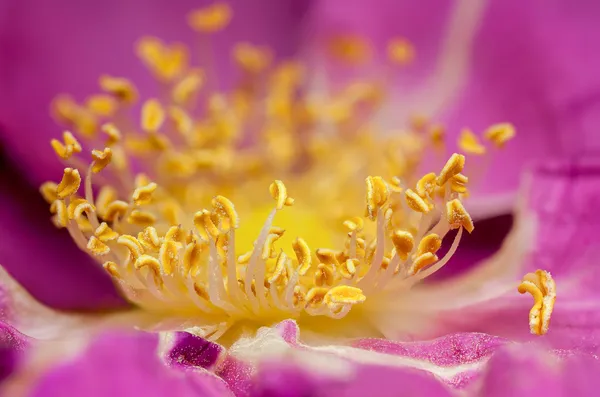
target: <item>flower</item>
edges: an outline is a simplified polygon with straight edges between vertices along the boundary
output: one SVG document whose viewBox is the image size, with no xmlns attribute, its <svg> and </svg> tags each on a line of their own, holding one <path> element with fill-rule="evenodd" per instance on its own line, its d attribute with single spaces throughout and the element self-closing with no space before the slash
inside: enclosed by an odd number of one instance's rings
<svg viewBox="0 0 600 397">
<path fill-rule="evenodd" d="M 435 286 L 417 283 L 446 264 L 455 251 L 464 230 L 471 232 L 475 226 L 461 199 L 468 195 L 464 154 L 453 153 L 438 171 L 421 176 L 414 171 L 428 146 L 443 148 L 442 129 L 418 118 L 413 120 L 412 130 L 387 138 L 364 129 L 346 129 L 379 106 L 383 89 L 374 84 L 352 82 L 341 94 L 313 99 L 300 90 L 303 68 L 292 61 L 275 68 L 263 95 L 258 77 L 272 61 L 268 50 L 247 44 L 237 46 L 232 54 L 245 75 L 241 85 L 228 94 L 208 92 L 205 112 L 196 120 L 187 107 L 204 82 L 204 72 L 187 67 L 186 48 L 146 37 L 136 47 L 142 60 L 165 87 L 165 98 L 145 98 L 139 108 L 129 108 L 139 95 L 131 80 L 102 76 L 99 84 L 106 93 L 82 104 L 62 95 L 54 103 L 55 116 L 79 134 L 65 133 L 51 144 L 58 157 L 68 162 L 60 182 L 48 182 L 41 186 L 57 227 L 67 229 L 78 246 L 103 259 L 103 266 L 136 309 L 107 315 L 62 315 L 37 304 L 5 275 L 10 292 L 3 317 L 21 331 L 35 337 L 86 337 L 105 328 L 136 326 L 149 331 L 164 331 L 161 351 L 169 364 L 216 369 L 238 395 L 249 391 L 245 383 L 254 376 L 259 393 L 269 380 L 260 376 L 285 373 L 287 367 L 272 369 L 264 358 L 290 358 L 294 375 L 315 384 L 347 382 L 351 371 L 371 371 L 390 378 L 403 374 L 407 388 L 441 394 L 448 387 L 414 368 L 426 369 L 454 387 L 463 387 L 479 372 L 493 351 L 510 342 L 492 335 L 452 334 L 433 341 L 408 344 L 392 340 L 412 334 L 420 338 L 427 332 L 444 334 L 458 323 L 455 310 L 470 314 L 483 310 L 495 316 L 515 308 L 525 318 L 522 304 L 505 305 L 512 291 L 532 234 L 528 225 L 519 225 L 497 258 L 461 278 Z M 557 292 L 549 272 L 537 270 L 527 273 L 518 289 L 535 297 L 529 313 L 529 330 L 538 336 L 547 332 Z M 211 34 L 230 19 L 218 6 L 190 15 L 191 26 Z M 345 62 L 356 62 L 371 51 L 353 38 L 333 42 L 330 53 Z M 515 135 L 512 124 L 493 124 L 483 135 L 493 145 L 502 146 Z M 413 59 L 415 52 L 408 40 L 393 40 L 391 59 L 403 65 Z M 478 155 L 487 150 L 477 135 L 465 130 L 458 139 L 462 151 Z M 310 233 L 284 244 L 287 231 L 273 225 L 295 209 L 300 212 L 289 221 L 289 230 L 305 228 Z M 86 145 L 91 147 L 100 134 L 103 145 L 91 151 L 92 164 L 81 166 L 79 159 Z M 343 248 L 310 250 L 309 238 L 319 242 L 340 240 Z M 358 172 L 366 174 L 366 199 L 355 193 L 352 186 Z M 132 134 L 127 112 L 139 112 L 139 134 Z M 346 209 L 365 200 L 367 221 Z M 443 257 L 439 254 L 445 234 L 457 230 Z M 241 232 L 246 217 L 258 233 Z M 252 133 L 247 141 L 238 141 L 242 126 Z M 200 371 L 211 382 L 217 390 L 223 386 L 219 380 Z M 321 372 L 304 374 L 307 360 Z M 207 338 L 230 348 L 228 356 Z M 338 239 L 335 234 L 337 222 L 346 228 Z M 390 176 L 368 175 L 378 167 Z M 402 161 L 390 154 L 395 150 L 404 151 Z M 301 129 L 306 136 L 298 140 L 293 131 Z M 189 210 L 203 201 L 207 206 L 202 210 Z M 106 178 L 95 193 L 92 184 Z M 515 264 L 514 269 L 499 269 L 505 264 Z M 457 360 L 455 347 L 464 348 Z M 237 252 L 245 242 L 249 250 Z M 355 363 L 349 366 L 340 356 Z"/>
</svg>

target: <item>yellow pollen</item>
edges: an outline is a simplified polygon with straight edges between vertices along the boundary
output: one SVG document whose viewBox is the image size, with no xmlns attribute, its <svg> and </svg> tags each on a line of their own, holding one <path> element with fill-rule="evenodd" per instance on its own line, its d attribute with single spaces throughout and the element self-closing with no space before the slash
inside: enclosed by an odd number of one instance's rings
<svg viewBox="0 0 600 397">
<path fill-rule="evenodd" d="M 82 147 L 70 131 L 65 131 L 63 134 L 63 138 L 64 144 L 56 139 L 51 139 L 51 145 L 58 156 L 63 159 L 69 159 L 73 154 L 82 152 Z"/>
<path fill-rule="evenodd" d="M 474 230 L 474 226 L 471 217 L 466 210 L 458 198 L 450 201 L 446 205 L 446 217 L 448 221 L 451 228 L 454 229 L 461 227 L 463 227 L 470 233 Z"/>
<path fill-rule="evenodd" d="M 220 234 L 220 232 L 212 218 L 212 214 L 207 210 L 203 210 L 195 213 L 194 218 L 194 224 L 199 233 L 206 239 L 210 237 L 215 238 Z"/>
<path fill-rule="evenodd" d="M 405 194 L 406 202 L 410 208 L 417 212 L 424 213 L 428 213 L 432 209 L 428 202 L 424 198 L 420 196 L 411 189 L 406 189 Z"/>
<path fill-rule="evenodd" d="M 143 104 L 141 116 L 141 127 L 144 131 L 149 132 L 156 132 L 160 129 L 163 124 L 165 120 L 166 115 L 164 110 L 161 104 L 155 99 L 149 99 Z"/>
<path fill-rule="evenodd" d="M 132 199 L 135 205 L 143 205 L 150 204 L 152 201 L 153 194 L 157 188 L 156 183 L 150 183 L 146 185 L 136 188 L 132 196 Z"/>
<path fill-rule="evenodd" d="M 125 214 L 128 209 L 129 205 L 125 202 L 120 200 L 116 200 L 111 202 L 107 205 L 105 209 L 103 218 L 107 221 L 112 222 L 121 217 Z"/>
<path fill-rule="evenodd" d="M 368 219 L 375 220 L 378 210 L 382 208 L 388 200 L 390 192 L 388 185 L 381 176 L 370 176 L 365 179 L 367 192 L 366 198 L 367 210 Z"/>
<path fill-rule="evenodd" d="M 395 38 L 388 43 L 387 51 L 389 59 L 393 62 L 397 64 L 402 66 L 406 65 L 410 63 L 414 60 L 415 56 L 415 51 L 414 47 L 411 42 L 404 38 Z"/>
<path fill-rule="evenodd" d="M 92 167 L 92 173 L 98 173 L 104 169 L 111 162 L 112 158 L 112 149 L 108 147 L 101 151 L 97 150 L 92 150 L 92 156 L 93 160 Z"/>
<path fill-rule="evenodd" d="M 302 238 L 298 237 L 292 244 L 293 249 L 296 255 L 299 265 L 299 269 L 298 271 L 300 276 L 304 276 L 310 268 L 312 264 L 312 257 L 310 251 L 310 249 L 307 244 Z"/>
<path fill-rule="evenodd" d="M 393 233 L 391 237 L 392 241 L 397 253 L 402 260 L 406 260 L 409 254 L 413 249 L 415 244 L 413 235 L 406 231 L 398 230 Z"/>
<path fill-rule="evenodd" d="M 87 248 L 93 255 L 100 256 L 108 254 L 110 252 L 110 248 L 98 238 L 94 236 L 92 236 L 89 240 L 87 246 Z"/>
<path fill-rule="evenodd" d="M 66 168 L 64 170 L 63 176 L 60 182 L 57 187 L 56 192 L 58 198 L 63 199 L 72 195 L 77 192 L 81 183 L 81 179 L 78 169 Z"/>
<path fill-rule="evenodd" d="M 357 259 L 347 259 L 339 269 L 342 276 L 346 279 L 351 279 L 355 276 L 356 272 L 356 269 L 359 264 L 359 260 Z"/>
<path fill-rule="evenodd" d="M 366 301 L 366 298 L 363 294 L 361 289 L 359 288 L 348 286 L 338 286 L 329 290 L 324 297 L 324 302 L 328 305 L 335 305 L 354 304 Z"/>
<path fill-rule="evenodd" d="M 228 199 L 222 196 L 217 196 L 213 198 L 212 203 L 213 206 L 217 215 L 222 218 L 226 218 L 231 226 L 236 230 L 239 226 L 239 218 L 237 213 L 232 202 Z"/>
<path fill-rule="evenodd" d="M 163 272 L 165 274 L 172 274 L 175 269 L 179 263 L 179 244 L 171 240 L 167 240 L 161 245 L 159 253 L 160 262 L 162 266 Z"/>
<path fill-rule="evenodd" d="M 145 226 L 152 225 L 156 223 L 156 216 L 149 212 L 140 210 L 132 210 L 127 220 L 129 223 L 134 224 L 140 226 Z"/>
<path fill-rule="evenodd" d="M 124 78 L 114 77 L 105 75 L 100 77 L 99 84 L 102 90 L 112 95 L 126 104 L 130 104 L 136 102 L 138 95 L 137 90 L 133 84 L 128 80 Z"/>
<path fill-rule="evenodd" d="M 117 239 L 117 243 L 123 246 L 128 249 L 132 259 L 136 260 L 143 254 L 144 248 L 138 240 L 134 237 L 130 235 L 122 235 Z"/>
<path fill-rule="evenodd" d="M 423 254 L 416 257 L 413 262 L 408 272 L 409 275 L 413 275 L 417 273 L 422 269 L 433 264 L 438 261 L 438 256 L 430 252 L 427 252 Z"/>
<path fill-rule="evenodd" d="M 458 145 L 460 149 L 464 152 L 468 154 L 480 155 L 485 154 L 486 150 L 484 146 L 480 142 L 478 138 L 471 130 L 467 129 L 463 129 L 458 139 Z"/>
<path fill-rule="evenodd" d="M 161 271 L 160 262 L 155 258 L 149 255 L 142 255 L 134 262 L 134 267 L 139 270 L 145 268 L 146 268 L 150 271 L 157 286 L 162 287 L 163 281 L 161 275 Z"/>
<path fill-rule="evenodd" d="M 204 33 L 213 33 L 224 29 L 229 23 L 232 17 L 232 11 L 229 5 L 224 2 L 217 2 L 209 6 L 190 12 L 188 16 L 188 24 L 196 31 Z"/>
<path fill-rule="evenodd" d="M 294 200 L 290 197 L 288 197 L 287 189 L 283 182 L 279 180 L 276 180 L 268 187 L 272 197 L 276 200 L 276 209 L 281 210 L 285 206 L 289 206 L 293 205 Z"/>
<path fill-rule="evenodd" d="M 515 129 L 513 125 L 509 123 L 501 123 L 489 127 L 484 133 L 484 137 L 490 141 L 498 147 L 501 148 L 510 140 L 515 137 Z"/>
<path fill-rule="evenodd" d="M 549 272 L 542 270 L 538 270 L 534 273 L 529 273 L 524 276 L 522 281 L 518 288 L 519 293 L 530 293 L 534 300 L 534 304 L 529 314 L 529 322 L 531 333 L 538 335 L 543 335 L 548 332 L 550 320 L 556 298 L 556 288 L 554 280 Z"/>
<path fill-rule="evenodd" d="M 68 206 L 68 215 L 69 219 L 73 219 L 77 220 L 85 213 L 89 214 L 94 213 L 95 209 L 86 199 L 78 198 L 71 201 Z"/>
<path fill-rule="evenodd" d="M 465 163 L 465 156 L 455 153 L 449 158 L 439 175 L 437 179 L 437 185 L 441 186 L 445 185 L 447 181 L 455 175 L 459 173 L 463 170 Z"/>
<path fill-rule="evenodd" d="M 417 257 L 421 256 L 426 253 L 430 253 L 435 254 L 440 248 L 442 243 L 442 239 L 435 233 L 431 233 L 421 239 L 418 246 L 417 253 L 416 252 Z"/>
<path fill-rule="evenodd" d="M 119 236 L 119 234 L 110 228 L 106 222 L 102 222 L 95 231 L 94 233 L 97 238 L 101 241 L 105 243 L 109 241 L 111 241 L 116 240 Z"/>
<path fill-rule="evenodd" d="M 432 196 L 433 191 L 436 185 L 436 179 L 437 177 L 435 173 L 432 172 L 425 175 L 417 182 L 416 186 L 416 190 L 419 196 L 424 198 Z"/>
<path fill-rule="evenodd" d="M 155 228 L 151 226 L 147 226 L 142 232 L 138 233 L 138 241 L 143 247 L 145 251 L 150 252 L 157 252 L 160 248 L 161 244 L 161 240 Z"/>
</svg>

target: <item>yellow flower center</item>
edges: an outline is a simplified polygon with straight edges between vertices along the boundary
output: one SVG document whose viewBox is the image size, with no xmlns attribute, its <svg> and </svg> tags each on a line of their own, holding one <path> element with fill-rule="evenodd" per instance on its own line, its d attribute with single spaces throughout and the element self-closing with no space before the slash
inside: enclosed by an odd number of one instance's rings
<svg viewBox="0 0 600 397">
<path fill-rule="evenodd" d="M 161 86 L 162 97 L 143 99 L 138 117 L 134 111 L 139 95 L 134 83 L 121 77 L 101 76 L 100 88 L 104 91 L 81 104 L 67 96 L 58 96 L 52 106 L 57 119 L 74 131 L 51 143 L 59 158 L 67 164 L 61 183 L 46 182 L 40 190 L 50 205 L 56 226 L 66 228 L 80 248 L 97 257 L 129 301 L 150 312 L 189 319 L 185 324 L 199 334 L 216 340 L 239 321 L 266 323 L 286 318 L 345 318 L 351 310 L 393 286 L 411 286 L 444 266 L 456 249 L 464 228 L 471 233 L 474 225 L 460 198 L 467 194 L 464 155 L 453 153 L 443 168 L 420 177 L 415 173 L 426 150 L 445 150 L 443 128 L 420 117 L 404 131 L 379 131 L 372 118 L 385 100 L 380 81 L 353 81 L 344 89 L 318 96 L 306 89 L 308 71 L 299 61 L 285 61 L 274 65 L 270 50 L 242 42 L 231 53 L 241 72 L 240 83 L 230 92 L 218 92 L 207 78 L 215 76 L 210 64 L 193 67 L 189 65 L 188 49 L 180 43 L 167 44 L 156 38 L 143 38 L 137 45 L 137 53 Z M 190 14 L 189 23 L 202 34 L 213 34 L 227 26 L 232 11 L 223 3 Z M 371 52 L 366 41 L 347 38 L 333 42 L 332 56 L 354 63 Z M 416 51 L 406 39 L 393 39 L 390 45 L 390 65 L 404 65 L 413 59 Z M 502 124 L 483 134 L 498 146 L 515 135 L 511 125 Z M 83 150 L 75 135 L 85 140 L 86 146 L 97 146 L 89 166 L 77 156 Z M 437 257 L 444 235 L 453 228 L 458 230 L 444 258 Z M 479 155 L 484 149 L 472 132 L 461 144 Z M 76 195 L 84 181 L 83 196 Z M 98 184 L 96 195 L 91 185 Z"/>
</svg>

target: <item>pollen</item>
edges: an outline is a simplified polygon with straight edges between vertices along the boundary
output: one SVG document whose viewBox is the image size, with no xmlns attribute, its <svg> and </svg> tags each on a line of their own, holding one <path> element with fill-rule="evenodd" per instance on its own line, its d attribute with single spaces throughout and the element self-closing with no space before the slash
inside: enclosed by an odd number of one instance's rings
<svg viewBox="0 0 600 397">
<path fill-rule="evenodd" d="M 51 145 L 65 167 L 61 182 L 45 182 L 39 190 L 49 205 L 53 224 L 68 231 L 77 246 L 99 262 L 132 304 L 152 313 L 203 322 L 194 330 L 214 341 L 242 321 L 266 325 L 289 318 L 312 325 L 312 318 L 345 319 L 361 318 L 393 291 L 406 291 L 450 262 L 464 230 L 471 232 L 474 225 L 462 201 L 472 183 L 464 172 L 465 156 L 453 153 L 440 173 L 417 173 L 431 149 L 444 149 L 444 126 L 415 112 L 412 122 L 391 131 L 377 121 L 388 94 L 385 81 L 355 78 L 320 94 L 310 89 L 311 69 L 297 60 L 278 62 L 272 49 L 251 43 L 237 43 L 228 50 L 240 79 L 223 90 L 211 59 L 212 34 L 225 28 L 232 18 L 231 8 L 222 2 L 188 14 L 191 27 L 202 34 L 198 44 L 208 52 L 193 58 L 185 45 L 147 36 L 137 42 L 136 54 L 160 87 L 159 97 L 141 97 L 132 80 L 107 75 L 100 77 L 100 90 L 81 103 L 64 94 L 52 102 L 53 115 L 69 131 Z M 342 34 L 327 42 L 329 53 L 351 69 L 370 59 L 372 48 L 364 38 Z M 416 50 L 411 42 L 401 38 L 390 41 L 390 62 L 405 66 L 414 60 Z M 510 132 L 483 135 L 494 142 L 506 141 Z M 446 235 L 455 228 L 450 245 L 442 250 Z M 95 147 L 102 147 L 92 151 L 91 162 L 81 147 Z M 404 67 L 393 67 L 389 73 L 403 73 Z M 192 61 L 197 58 L 203 59 L 202 69 Z"/>
<path fill-rule="evenodd" d="M 556 299 L 556 288 L 554 280 L 549 272 L 542 270 L 538 270 L 534 273 L 529 273 L 524 276 L 522 281 L 518 288 L 519 294 L 527 293 L 531 294 L 534 300 L 534 304 L 529 314 L 529 322 L 531 333 L 537 335 L 543 335 L 548 332 L 550 320 Z"/>
</svg>

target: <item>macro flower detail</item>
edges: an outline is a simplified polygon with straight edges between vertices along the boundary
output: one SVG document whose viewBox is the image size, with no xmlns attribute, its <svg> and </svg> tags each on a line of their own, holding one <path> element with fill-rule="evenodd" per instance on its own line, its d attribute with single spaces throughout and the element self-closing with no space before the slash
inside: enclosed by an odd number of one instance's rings
<svg viewBox="0 0 600 397">
<path fill-rule="evenodd" d="M 262 382 L 281 359 L 288 360 L 281 369 L 311 385 L 351 379 L 356 369 L 346 361 L 376 372 L 378 366 L 419 380 L 408 388 L 418 391 L 417 383 L 440 395 L 471 382 L 483 370 L 493 351 L 515 342 L 472 326 L 459 328 L 483 312 L 489 317 L 514 303 L 527 332 L 523 293 L 531 294 L 534 302 L 529 312 L 529 333 L 542 336 L 548 333 L 556 299 L 556 283 L 549 271 L 528 269 L 520 284 L 511 272 L 497 278 L 498 263 L 524 256 L 529 239 L 513 233 L 491 266 L 447 282 L 431 277 L 454 259 L 462 238 L 476 232 L 477 211 L 470 212 L 471 188 L 486 170 L 482 157 L 506 146 L 516 133 L 511 123 L 496 123 L 478 134 L 465 127 L 451 151 L 444 125 L 432 121 L 434 115 L 418 114 L 391 129 L 376 116 L 390 96 L 384 79 L 359 76 L 321 90 L 310 64 L 298 59 L 280 59 L 270 48 L 241 41 L 229 54 L 240 75 L 236 85 L 221 84 L 208 44 L 199 66 L 187 45 L 144 36 L 135 45 L 135 53 L 155 80 L 156 88 L 147 92 L 128 77 L 101 75 L 97 92 L 82 100 L 59 94 L 51 104 L 51 113 L 66 130 L 49 144 L 64 166 L 62 177 L 39 186 L 54 225 L 102 267 L 131 306 L 127 310 L 92 314 L 61 313 L 49 328 L 22 325 L 18 315 L 42 312 L 41 320 L 56 314 L 28 297 L 3 271 L 0 276 L 12 299 L 2 319 L 35 340 L 37 328 L 44 337 L 94 338 L 108 329 L 137 330 L 125 339 L 152 349 L 169 369 L 196 369 L 221 391 L 228 387 L 237 395 L 249 395 L 249 380 Z M 343 34 L 326 43 L 327 56 L 354 69 L 365 62 L 376 51 L 365 38 Z M 204 44 L 230 24 L 233 12 L 224 2 L 189 13 L 187 22 Z M 385 51 L 393 73 L 400 73 L 420 56 L 420 49 L 404 37 L 391 37 Z M 304 373 L 312 364 L 323 374 Z"/>
</svg>

